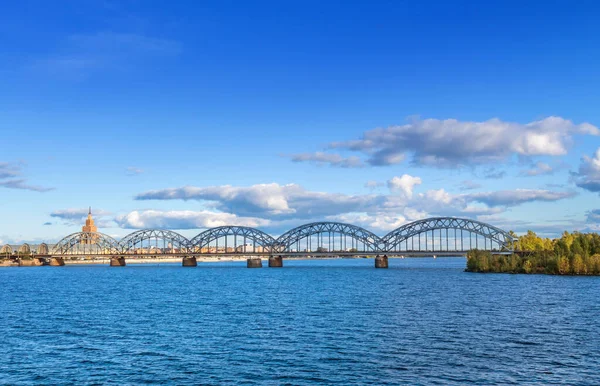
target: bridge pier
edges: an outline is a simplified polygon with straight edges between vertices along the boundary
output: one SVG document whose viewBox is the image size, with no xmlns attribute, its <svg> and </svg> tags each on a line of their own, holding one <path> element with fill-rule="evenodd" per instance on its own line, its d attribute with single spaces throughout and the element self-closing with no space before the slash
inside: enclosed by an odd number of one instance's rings
<svg viewBox="0 0 600 386">
<path fill-rule="evenodd" d="M 388 268 L 388 259 L 387 255 L 379 256 L 378 254 L 375 259 L 375 268 Z"/>
<path fill-rule="evenodd" d="M 196 257 L 192 256 L 185 256 L 184 258 L 183 256 L 182 265 L 184 267 L 197 267 L 197 261 Z"/>
<path fill-rule="evenodd" d="M 51 259 L 50 257 L 49 265 L 52 266 L 64 266 L 65 264 L 64 259 L 60 257 L 52 257 Z"/>
<path fill-rule="evenodd" d="M 279 256 L 271 256 L 269 257 L 268 266 L 271 267 L 283 267 L 283 259 L 281 255 L 277 255 Z"/>
<path fill-rule="evenodd" d="M 252 258 L 248 258 L 247 261 L 247 268 L 262 268 L 262 261 L 260 258 L 256 257 Z"/>
<path fill-rule="evenodd" d="M 40 258 L 33 258 L 29 259 L 20 259 L 19 262 L 19 266 L 40 266 L 44 265 L 44 260 Z"/>
<path fill-rule="evenodd" d="M 112 256 L 110 260 L 110 266 L 126 266 L 125 257 L 121 256 Z"/>
</svg>

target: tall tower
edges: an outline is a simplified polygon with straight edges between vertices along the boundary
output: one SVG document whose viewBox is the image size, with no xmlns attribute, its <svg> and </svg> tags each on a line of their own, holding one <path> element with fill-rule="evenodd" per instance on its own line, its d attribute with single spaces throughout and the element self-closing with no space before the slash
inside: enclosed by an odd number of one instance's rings
<svg viewBox="0 0 600 386">
<path fill-rule="evenodd" d="M 93 233 L 97 232 L 97 227 L 94 222 L 93 218 L 92 217 L 91 208 L 90 206 L 87 218 L 85 224 L 82 228 L 82 232 L 91 233 L 89 232 Z M 97 235 L 90 235 L 89 237 L 85 237 L 81 239 L 81 244 L 95 244 L 97 240 Z"/>
<path fill-rule="evenodd" d="M 92 217 L 91 208 L 90 206 L 85 226 L 82 227 L 82 232 L 97 232 L 97 228 L 95 225 L 93 218 Z"/>
</svg>

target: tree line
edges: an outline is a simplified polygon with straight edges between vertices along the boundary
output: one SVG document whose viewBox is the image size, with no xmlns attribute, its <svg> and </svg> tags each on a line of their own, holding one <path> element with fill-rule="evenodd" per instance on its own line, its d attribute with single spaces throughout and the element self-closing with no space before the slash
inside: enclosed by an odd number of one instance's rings
<svg viewBox="0 0 600 386">
<path fill-rule="evenodd" d="M 514 245 L 515 251 L 523 251 L 508 255 L 499 255 L 486 251 L 474 249 L 467 253 L 467 267 L 466 271 L 473 272 L 528 273 L 539 273 L 563 275 L 600 275 L 600 234 L 594 233 L 564 232 L 560 238 L 552 239 L 539 237 L 533 231 L 529 231 L 524 235 L 516 238 Z"/>
</svg>

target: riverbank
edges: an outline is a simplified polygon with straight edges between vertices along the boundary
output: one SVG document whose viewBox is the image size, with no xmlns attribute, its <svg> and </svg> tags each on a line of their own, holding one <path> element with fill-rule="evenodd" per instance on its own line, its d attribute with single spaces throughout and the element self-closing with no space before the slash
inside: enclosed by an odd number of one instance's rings
<svg viewBox="0 0 600 386">
<path fill-rule="evenodd" d="M 564 256 L 558 256 L 551 253 L 538 252 L 523 256 L 515 255 L 494 255 L 488 251 L 481 251 L 475 250 L 469 252 L 467 256 L 467 263 L 466 272 L 485 273 L 537 274 L 598 276 L 600 273 L 600 254 L 596 254 L 586 257 L 580 255 L 576 255 L 571 258 Z"/>
</svg>

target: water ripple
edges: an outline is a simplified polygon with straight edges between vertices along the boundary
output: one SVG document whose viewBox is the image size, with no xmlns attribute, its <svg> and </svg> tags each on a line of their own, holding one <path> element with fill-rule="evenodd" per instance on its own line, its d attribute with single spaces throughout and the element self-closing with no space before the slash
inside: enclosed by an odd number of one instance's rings
<svg viewBox="0 0 600 386">
<path fill-rule="evenodd" d="M 10 268 L 0 269 L 0 384 L 246 384 L 287 385 L 322 384 L 426 384 L 437 385 L 524 384 L 600 384 L 600 318 L 600 278 L 465 274 L 463 259 L 392 259 L 388 270 L 373 270 L 372 260 L 286 261 L 284 269 L 247 270 L 242 263 L 201 264 L 193 269 L 171 265 L 112 268 L 98 266 Z"/>
</svg>

